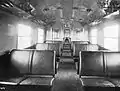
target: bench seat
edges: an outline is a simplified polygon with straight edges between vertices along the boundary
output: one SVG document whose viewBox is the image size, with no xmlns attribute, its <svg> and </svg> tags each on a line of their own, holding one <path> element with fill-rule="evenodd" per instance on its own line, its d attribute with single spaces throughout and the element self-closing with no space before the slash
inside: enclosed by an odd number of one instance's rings
<svg viewBox="0 0 120 91">
<path fill-rule="evenodd" d="M 103 78 L 79 78 L 81 79 L 83 91 L 115 91 L 115 85 L 109 81 Z"/>
<path fill-rule="evenodd" d="M 113 83 L 116 87 L 120 87 L 120 78 L 109 78 L 108 80 Z"/>
<path fill-rule="evenodd" d="M 2 58 L 1 60 L 1 65 L 3 65 L 4 66 L 0 66 L 0 90 L 1 91 L 1 89 L 7 91 L 41 91 L 39 90 L 47 91 L 51 91 L 52 83 L 54 79 L 55 73 L 55 52 L 51 50 L 45 50 L 23 49 L 13 49 L 9 54 L 7 57 L 8 58 L 6 61 L 6 57 L 1 57 L 4 58 L 2 62 Z M 16 90 L 13 90 L 14 89 Z"/>
<path fill-rule="evenodd" d="M 82 82 L 83 87 L 84 86 L 88 86 L 101 87 L 115 87 L 115 85 L 109 81 L 104 78 L 80 78 Z"/>
<path fill-rule="evenodd" d="M 13 85 L 17 85 L 22 81 L 27 78 L 25 77 L 15 77 L 17 78 L 13 77 L 15 78 L 0 78 L 0 84 L 6 84 Z"/>
<path fill-rule="evenodd" d="M 78 69 L 80 79 L 83 87 L 84 91 L 116 91 L 116 89 L 117 85 L 119 85 L 119 83 L 117 83 L 118 79 L 115 80 L 114 77 L 119 75 L 119 67 L 117 63 L 117 66 L 114 60 L 118 60 L 117 61 L 118 64 L 119 62 L 118 63 L 120 55 L 117 51 L 117 53 L 112 52 L 108 53 L 110 52 L 105 53 L 107 52 L 97 51 L 82 51 L 78 54 L 80 54 L 80 59 L 78 67 L 79 67 L 79 71 Z M 117 88 L 118 89 L 117 91 L 120 89 Z M 112 80 L 113 79 L 113 82 Z"/>
<path fill-rule="evenodd" d="M 45 85 L 52 86 L 52 85 L 54 78 L 52 77 L 28 77 L 28 78 L 24 80 L 19 84 L 22 85 Z"/>
</svg>

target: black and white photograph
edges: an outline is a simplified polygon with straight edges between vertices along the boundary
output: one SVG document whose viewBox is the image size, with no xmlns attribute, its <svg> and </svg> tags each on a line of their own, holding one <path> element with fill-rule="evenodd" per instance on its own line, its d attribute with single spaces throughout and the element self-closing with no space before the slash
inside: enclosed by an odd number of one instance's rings
<svg viewBox="0 0 120 91">
<path fill-rule="evenodd" d="M 120 91 L 120 0 L 0 0 L 0 91 Z"/>
</svg>

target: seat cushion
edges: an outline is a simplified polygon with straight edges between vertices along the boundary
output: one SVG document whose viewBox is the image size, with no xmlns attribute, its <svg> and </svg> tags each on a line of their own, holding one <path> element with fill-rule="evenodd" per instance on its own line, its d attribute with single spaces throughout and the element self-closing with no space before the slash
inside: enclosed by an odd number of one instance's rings
<svg viewBox="0 0 120 91">
<path fill-rule="evenodd" d="M 22 85 L 45 85 L 52 86 L 52 83 L 54 79 L 53 77 L 30 77 L 26 79 L 19 84 Z"/>
<path fill-rule="evenodd" d="M 120 87 L 120 78 L 109 78 L 109 81 L 113 83 L 116 87 Z"/>
<path fill-rule="evenodd" d="M 15 85 L 19 84 L 22 80 L 26 79 L 26 77 L 15 77 L 17 78 L 13 77 L 15 78 L 0 78 L 0 84 L 9 85 Z"/>
<path fill-rule="evenodd" d="M 113 84 L 107 80 L 106 80 L 103 78 L 80 78 L 82 82 L 82 85 L 86 87 L 88 86 L 89 87 L 115 87 L 114 84 Z"/>
</svg>

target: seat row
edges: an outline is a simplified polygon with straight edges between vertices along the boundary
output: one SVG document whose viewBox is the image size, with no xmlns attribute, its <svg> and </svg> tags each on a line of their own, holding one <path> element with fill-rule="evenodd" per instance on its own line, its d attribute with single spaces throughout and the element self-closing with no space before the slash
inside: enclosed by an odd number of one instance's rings
<svg viewBox="0 0 120 91">
<path fill-rule="evenodd" d="M 55 51 L 46 50 L 42 50 L 26 49 L 20 50 L 22 49 L 13 49 L 13 50 L 8 53 L 7 53 L 0 55 L 0 90 L 5 91 L 37 91 L 41 90 L 46 91 L 51 91 L 52 85 L 56 71 L 55 55 Z"/>
<path fill-rule="evenodd" d="M 84 91 L 118 91 L 120 90 L 119 86 L 120 88 L 120 52 L 114 52 L 108 51 L 110 52 L 96 51 L 81 51 L 79 54 L 79 62 L 78 67 L 79 65 L 78 73 L 83 87 Z"/>
<path fill-rule="evenodd" d="M 94 50 L 92 51 L 100 50 L 98 45 L 94 44 L 74 44 L 72 48 L 73 48 L 73 57 L 78 58 L 79 56 L 79 52 L 82 51 L 89 51 Z M 44 50 L 52 50 L 56 51 L 56 55 L 59 57 L 61 54 L 61 44 L 57 43 L 37 43 L 35 49 Z"/>
<path fill-rule="evenodd" d="M 74 44 L 90 44 L 90 42 L 88 41 L 70 41 Z M 58 41 L 46 40 L 45 43 L 60 43 L 60 44 L 64 41 Z"/>
<path fill-rule="evenodd" d="M 78 65 L 77 67 L 79 58 L 79 52 L 82 51 L 93 51 L 102 50 L 106 50 L 98 45 L 94 44 L 77 44 L 77 43 L 73 45 L 72 45 L 71 49 L 72 48 L 71 50 L 67 50 L 63 51 L 62 48 L 63 45 L 59 43 L 38 43 L 33 46 L 27 49 L 33 48 L 31 49 L 44 50 L 52 50 L 56 51 L 56 56 L 57 68 L 58 66 L 58 62 L 60 62 L 60 57 L 74 58 L 72 59 L 74 60 L 73 63 L 74 61 L 76 65 L 76 69 L 78 69 Z"/>
<path fill-rule="evenodd" d="M 73 52 L 74 56 L 74 57 L 78 58 L 79 56 L 79 52 L 82 51 L 95 51 L 99 50 L 99 46 L 95 44 L 75 44 L 74 47 L 74 54 Z"/>
<path fill-rule="evenodd" d="M 59 43 L 38 43 L 37 42 L 36 47 L 35 49 L 44 50 L 52 50 L 56 51 L 56 56 L 59 57 L 60 53 L 59 55 L 60 50 L 59 47 L 60 47 Z"/>
<path fill-rule="evenodd" d="M 13 91 L 13 89 L 15 89 L 14 91 L 22 91 L 20 90 L 29 91 L 38 91 L 42 89 L 42 90 L 46 91 L 50 91 L 52 87 L 52 85 L 56 71 L 55 55 L 55 51 L 47 50 L 26 49 L 22 50 L 18 49 L 13 49 L 9 54 L 8 52 L 2 55 L 0 55 L 0 89 L 5 90 Z M 84 91 L 95 91 L 97 90 L 102 91 L 100 90 L 109 91 L 118 91 L 120 86 L 120 79 L 119 81 L 120 73 L 120 52 L 112 52 L 92 51 L 81 51 L 79 55 L 79 62 L 78 66 L 79 66 L 78 72 Z"/>
</svg>

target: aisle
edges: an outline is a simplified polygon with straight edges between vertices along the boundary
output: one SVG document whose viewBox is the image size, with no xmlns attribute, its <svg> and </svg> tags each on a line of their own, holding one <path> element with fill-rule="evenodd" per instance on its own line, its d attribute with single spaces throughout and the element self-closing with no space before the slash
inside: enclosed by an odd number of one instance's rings
<svg viewBox="0 0 120 91">
<path fill-rule="evenodd" d="M 55 78 L 56 78 L 53 84 L 53 90 L 51 91 L 82 91 L 81 88 L 82 90 L 81 86 L 81 83 L 79 79 L 79 75 L 78 77 L 77 72 L 75 68 L 75 64 L 72 62 L 62 62 L 64 63 L 60 63 L 59 66 L 58 72 Z"/>
</svg>

